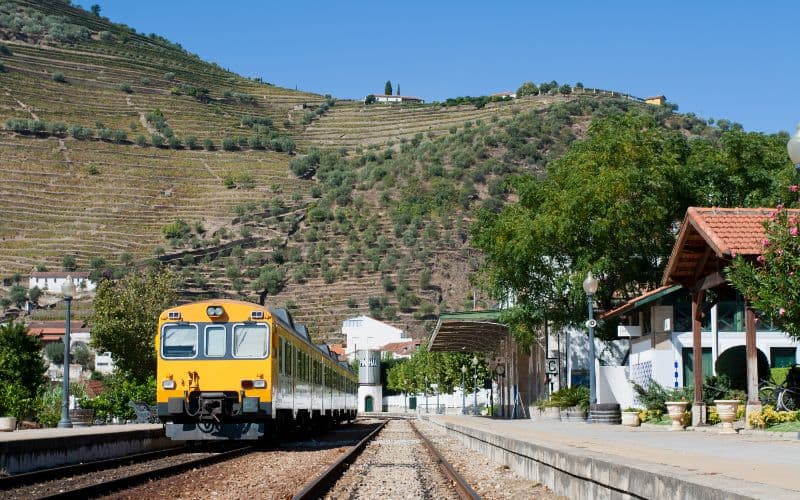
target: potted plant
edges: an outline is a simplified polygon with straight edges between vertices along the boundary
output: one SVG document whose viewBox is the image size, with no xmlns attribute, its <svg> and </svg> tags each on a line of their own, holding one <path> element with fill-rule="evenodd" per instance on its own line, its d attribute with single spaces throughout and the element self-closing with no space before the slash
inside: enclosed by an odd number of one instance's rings
<svg viewBox="0 0 800 500">
<path fill-rule="evenodd" d="M 722 423 L 722 426 L 719 432 L 721 434 L 734 434 L 737 432 L 733 427 L 733 422 L 736 418 L 737 411 L 740 401 L 735 399 L 722 399 L 720 400 L 714 400 L 717 414 Z"/>
<path fill-rule="evenodd" d="M 641 409 L 633 407 L 629 407 L 624 409 L 621 413 L 621 421 L 622 425 L 634 427 L 638 427 L 641 423 L 640 416 Z"/>
<path fill-rule="evenodd" d="M 670 429 L 672 431 L 681 431 L 685 428 L 683 422 L 689 403 L 685 401 L 666 401 L 665 404 L 667 408 L 668 415 L 672 422 Z"/>
</svg>

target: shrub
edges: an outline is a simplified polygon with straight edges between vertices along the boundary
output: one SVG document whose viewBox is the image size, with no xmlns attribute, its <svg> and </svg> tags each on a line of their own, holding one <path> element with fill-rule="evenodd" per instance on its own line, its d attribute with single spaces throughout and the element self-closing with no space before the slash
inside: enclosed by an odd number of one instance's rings
<svg viewBox="0 0 800 500">
<path fill-rule="evenodd" d="M 129 94 L 133 92 L 132 88 L 130 84 L 130 83 L 125 82 L 127 83 L 122 83 L 120 86 L 120 90 L 122 90 L 124 92 Z"/>
<path fill-rule="evenodd" d="M 194 149 L 197 145 L 197 138 L 193 136 L 189 136 L 185 137 L 184 142 L 187 148 L 191 150 L 192 149 Z"/>
<path fill-rule="evenodd" d="M 5 70 L 5 66 L 3 61 L 1 59 L 0 62 L 0 72 L 4 72 Z"/>
<path fill-rule="evenodd" d="M 87 139 L 91 138 L 93 134 L 93 130 L 90 128 L 84 127 L 80 125 L 76 124 L 70 127 L 69 131 L 70 135 L 76 139 Z"/>
<path fill-rule="evenodd" d="M 589 388 L 584 386 L 573 386 L 571 387 L 566 387 L 552 393 L 549 400 L 545 404 L 545 406 L 558 407 L 563 409 L 567 408 L 578 407 L 585 411 L 589 408 Z"/>
<path fill-rule="evenodd" d="M 168 139 L 169 147 L 173 149 L 182 149 L 182 142 L 177 136 L 173 136 Z"/>
<path fill-rule="evenodd" d="M 61 83 L 66 83 L 66 79 L 64 74 L 61 72 L 56 71 L 52 75 L 52 79 L 54 82 Z"/>
<path fill-rule="evenodd" d="M 210 151 L 214 151 L 215 147 L 213 140 L 209 138 L 205 138 L 203 142 L 203 146 L 205 150 Z"/>
<path fill-rule="evenodd" d="M 176 75 L 175 74 L 174 72 L 166 72 L 163 76 L 164 79 L 168 81 L 172 81 L 174 80 Z"/>
<path fill-rule="evenodd" d="M 355 298 L 353 297 L 349 297 L 347 301 L 347 306 L 352 309 L 357 308 L 358 306 L 358 304 Z"/>
<path fill-rule="evenodd" d="M 90 164 L 87 169 L 87 173 L 90 175 L 97 175 L 99 172 L 98 168 L 95 165 L 91 164 Z"/>
<path fill-rule="evenodd" d="M 148 145 L 147 139 L 144 135 L 140 134 L 139 134 L 136 139 L 136 144 L 139 146 L 144 147 Z"/>
<path fill-rule="evenodd" d="M 224 138 L 222 142 L 222 149 L 226 151 L 234 151 L 238 149 L 238 148 L 237 144 L 235 140 L 231 138 Z"/>
<path fill-rule="evenodd" d="M 0 55 L 5 55 L 9 56 L 13 54 L 11 50 L 7 45 L 0 43 Z"/>
<path fill-rule="evenodd" d="M 765 428 L 776 424 L 800 420 L 800 411 L 777 411 L 771 406 L 767 405 L 762 408 L 762 410 L 751 413 L 748 417 L 748 423 L 754 427 L 761 428 Z"/>
<path fill-rule="evenodd" d="M 151 143 L 156 147 L 162 147 L 164 144 L 164 139 L 161 135 L 157 133 L 153 133 L 151 136 Z"/>
<path fill-rule="evenodd" d="M 189 235 L 191 231 L 190 225 L 181 219 L 175 221 L 162 227 L 162 234 L 168 239 L 178 238 L 182 238 Z"/>
</svg>

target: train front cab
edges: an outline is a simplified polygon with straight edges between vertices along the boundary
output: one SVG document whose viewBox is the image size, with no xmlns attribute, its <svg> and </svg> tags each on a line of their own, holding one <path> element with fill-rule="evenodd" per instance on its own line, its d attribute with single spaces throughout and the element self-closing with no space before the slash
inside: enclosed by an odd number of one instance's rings
<svg viewBox="0 0 800 500">
<path fill-rule="evenodd" d="M 230 301 L 216 301 L 191 304 L 169 310 L 161 315 L 155 342 L 158 360 L 157 381 L 157 410 L 161 421 L 165 423 L 167 437 L 176 440 L 218 440 L 222 439 L 249 440 L 262 438 L 269 433 L 272 419 L 272 342 L 273 323 L 262 307 L 253 304 Z"/>
</svg>

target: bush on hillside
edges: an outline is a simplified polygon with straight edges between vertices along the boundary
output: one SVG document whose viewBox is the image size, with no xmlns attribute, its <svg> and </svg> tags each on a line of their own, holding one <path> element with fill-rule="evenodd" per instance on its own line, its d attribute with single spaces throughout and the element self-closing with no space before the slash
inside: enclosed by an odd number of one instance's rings
<svg viewBox="0 0 800 500">
<path fill-rule="evenodd" d="M 127 83 L 122 83 L 120 86 L 120 90 L 122 90 L 124 92 L 129 94 L 133 92 L 131 84 L 126 82 Z"/>
<path fill-rule="evenodd" d="M 64 74 L 61 72 L 57 71 L 52 74 L 52 79 L 54 82 L 61 83 L 66 83 L 66 79 Z"/>
</svg>

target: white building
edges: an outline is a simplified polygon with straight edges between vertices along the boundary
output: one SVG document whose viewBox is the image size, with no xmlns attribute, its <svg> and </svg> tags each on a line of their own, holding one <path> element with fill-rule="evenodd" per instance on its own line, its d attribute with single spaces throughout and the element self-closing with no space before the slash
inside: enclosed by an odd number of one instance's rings
<svg viewBox="0 0 800 500">
<path fill-rule="evenodd" d="M 424 100 L 420 98 L 411 96 L 389 95 L 382 94 L 380 95 L 374 95 L 376 102 L 381 103 L 409 104 L 416 103 L 423 104 Z"/>
<path fill-rule="evenodd" d="M 353 359 L 357 350 L 379 350 L 384 346 L 391 343 L 401 342 L 411 340 L 407 338 L 402 330 L 364 315 L 347 319 L 343 322 L 342 329 L 342 333 L 346 339 L 345 353 L 349 361 Z"/>
<path fill-rule="evenodd" d="M 29 279 L 29 289 L 37 287 L 45 293 L 54 294 L 60 294 L 62 285 L 66 282 L 67 277 L 70 276 L 73 280 L 77 293 L 86 292 L 92 292 L 96 290 L 96 283 L 89 279 L 89 272 L 43 272 L 33 271 Z"/>
</svg>

